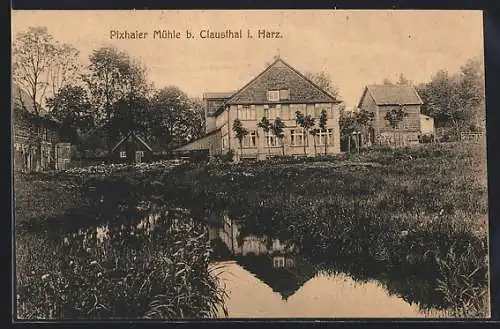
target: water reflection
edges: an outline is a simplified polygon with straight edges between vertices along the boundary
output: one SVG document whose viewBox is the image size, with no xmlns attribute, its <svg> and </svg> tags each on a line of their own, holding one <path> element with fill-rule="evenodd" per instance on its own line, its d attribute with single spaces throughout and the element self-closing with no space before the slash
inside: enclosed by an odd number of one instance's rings
<svg viewBox="0 0 500 329">
<path fill-rule="evenodd" d="M 422 310 L 421 302 L 431 295 L 432 286 L 426 286 L 411 276 L 389 274 L 376 276 L 367 272 L 373 267 L 369 264 L 364 264 L 362 259 L 335 259 L 327 271 L 305 258 L 298 247 L 271 236 L 242 235 L 242 222 L 232 219 L 225 213 L 205 213 L 200 207 L 178 208 L 168 206 L 164 199 L 161 205 L 146 203 L 135 194 L 124 204 L 123 199 L 100 196 L 95 213 L 98 240 L 105 237 L 113 220 L 124 225 L 145 226 L 149 229 L 154 229 L 160 211 L 170 214 L 169 225 L 176 225 L 176 214 L 181 213 L 195 219 L 199 224 L 204 223 L 215 250 L 213 257 L 214 265 L 224 264 L 224 270 L 220 275 L 228 295 L 226 302 L 230 317 L 418 317 L 427 316 L 436 317 L 443 316 L 443 312 Z"/>
<path fill-rule="evenodd" d="M 226 302 L 230 317 L 442 317 L 445 313 L 431 309 L 423 311 L 416 302 L 406 301 L 392 290 L 396 287 L 403 286 L 407 289 L 414 289 L 406 287 L 407 282 L 394 284 L 369 279 L 356 280 L 346 274 L 333 271 L 322 271 L 301 256 L 298 248 L 272 237 L 251 235 L 241 236 L 243 222 L 230 219 L 226 214 L 221 214 L 218 222 L 212 218 L 208 229 L 210 238 L 215 242 L 217 256 L 224 254 L 224 260 L 217 264 L 224 264 L 225 269 L 221 276 L 225 284 L 225 288 L 229 296 Z M 392 288 L 389 292 L 385 286 Z"/>
</svg>

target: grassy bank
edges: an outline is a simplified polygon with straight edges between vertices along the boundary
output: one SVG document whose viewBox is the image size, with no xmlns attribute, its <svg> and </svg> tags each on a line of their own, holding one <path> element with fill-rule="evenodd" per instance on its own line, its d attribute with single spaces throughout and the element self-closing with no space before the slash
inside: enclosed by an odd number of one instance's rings
<svg viewBox="0 0 500 329">
<path fill-rule="evenodd" d="M 191 212 L 189 217 L 204 218 L 210 212 L 227 211 L 230 216 L 244 221 L 243 233 L 263 234 L 292 242 L 302 248 L 302 254 L 326 271 L 335 271 L 347 273 L 359 280 L 377 279 L 391 292 L 399 295 L 411 302 L 418 302 L 423 307 L 449 308 L 452 316 L 470 317 L 487 316 L 487 191 L 484 150 L 474 145 L 440 144 L 393 151 L 385 149 L 366 151 L 359 154 L 301 160 L 287 158 L 258 163 L 236 164 L 185 165 L 167 170 L 163 167 L 150 166 L 145 170 L 119 170 L 91 178 L 87 172 L 47 175 L 44 179 L 55 180 L 59 177 L 86 177 L 86 184 L 96 186 L 96 192 L 86 193 L 87 200 L 101 200 L 90 202 L 90 206 L 72 216 L 55 216 L 51 227 L 65 227 L 69 233 L 76 228 L 66 224 L 78 218 L 78 227 L 97 225 L 99 221 L 113 220 L 114 225 L 136 221 L 141 217 L 136 205 L 155 203 L 189 208 Z M 45 224 L 51 221 L 40 221 L 42 231 Z M 118 216 L 116 209 L 126 208 Z"/>
<path fill-rule="evenodd" d="M 139 318 L 160 319 L 214 317 L 223 305 L 224 292 L 220 287 L 215 269 L 209 267 L 211 249 L 205 228 L 182 212 L 172 212 L 167 206 L 144 202 L 137 184 L 127 186 L 123 180 L 117 185 L 115 193 L 107 194 L 105 201 L 88 187 L 98 185 L 107 176 L 99 172 L 81 174 L 71 173 L 47 173 L 16 177 L 16 240 L 17 318 L 24 319 L 135 319 Z M 147 225 L 136 225 L 149 214 L 157 214 L 155 229 L 151 231 Z M 102 241 L 98 239 L 96 227 L 105 224 L 107 233 Z M 112 171 L 124 178 L 123 171 Z"/>
<path fill-rule="evenodd" d="M 193 168 L 159 180 L 169 181 L 168 196 L 180 200 L 194 200 L 204 208 L 225 208 L 232 217 L 245 220 L 244 233 L 264 234 L 291 241 L 302 247 L 304 253 L 314 261 L 328 268 L 349 273 L 362 279 L 373 278 L 390 281 L 412 278 L 430 287 L 423 293 L 413 291 L 401 293 L 429 307 L 447 307 L 455 316 L 485 316 L 487 312 L 487 189 L 484 151 L 475 145 L 442 144 L 403 150 L 374 150 L 344 158 L 333 158 L 322 161 L 285 159 L 259 164 L 223 165 Z"/>
</svg>

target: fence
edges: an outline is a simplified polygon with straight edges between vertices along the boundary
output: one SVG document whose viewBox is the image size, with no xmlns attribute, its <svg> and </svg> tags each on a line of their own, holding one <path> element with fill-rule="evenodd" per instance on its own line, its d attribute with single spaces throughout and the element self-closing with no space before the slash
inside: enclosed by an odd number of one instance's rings
<svg viewBox="0 0 500 329">
<path fill-rule="evenodd" d="M 461 132 L 460 135 L 460 141 L 465 142 L 479 142 L 483 139 L 484 135 L 484 133 L 480 132 Z"/>
</svg>

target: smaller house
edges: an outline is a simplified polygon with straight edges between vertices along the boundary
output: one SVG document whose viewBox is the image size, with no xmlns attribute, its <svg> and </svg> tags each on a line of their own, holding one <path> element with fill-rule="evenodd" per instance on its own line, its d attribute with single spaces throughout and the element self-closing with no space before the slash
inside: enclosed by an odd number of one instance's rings
<svg viewBox="0 0 500 329">
<path fill-rule="evenodd" d="M 45 170 L 56 169 L 65 169 L 70 161 L 71 157 L 71 143 L 61 143 L 59 131 L 60 127 L 60 122 L 52 117 L 51 114 L 39 105 L 39 114 L 36 115 L 30 98 L 26 92 L 18 86 L 14 85 L 12 89 L 12 112 L 13 156 L 14 170 L 19 171 Z M 35 137 L 37 134 L 37 129 L 39 129 L 40 143 L 40 155 L 39 168 L 37 168 L 37 144 Z"/>
<path fill-rule="evenodd" d="M 151 146 L 141 137 L 137 133 L 133 132 L 129 132 L 112 148 L 111 153 L 111 158 L 114 162 L 125 163 L 138 163 L 150 161 L 153 157 L 153 150 Z"/>
<path fill-rule="evenodd" d="M 370 85 L 365 87 L 364 91 L 358 104 L 358 108 L 374 113 L 374 121 L 371 128 L 369 144 L 383 144 L 398 145 L 402 146 L 419 143 L 419 136 L 426 132 L 434 129 L 429 127 L 434 124 L 431 117 L 422 117 L 421 110 L 423 103 L 418 93 L 414 87 L 410 85 Z M 386 113 L 396 108 L 403 107 L 406 115 L 396 128 L 391 127 L 385 117 Z"/>
</svg>

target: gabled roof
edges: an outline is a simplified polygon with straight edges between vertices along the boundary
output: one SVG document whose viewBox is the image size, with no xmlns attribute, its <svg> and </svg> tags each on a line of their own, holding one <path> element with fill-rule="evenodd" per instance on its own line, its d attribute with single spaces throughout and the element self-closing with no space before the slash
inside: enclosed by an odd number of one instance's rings
<svg viewBox="0 0 500 329">
<path fill-rule="evenodd" d="M 290 93 L 290 99 L 285 102 L 290 103 L 323 103 L 340 102 L 331 95 L 306 77 L 284 61 L 278 58 L 262 72 L 236 92 L 225 104 L 261 104 L 270 103 L 267 99 L 267 90 L 289 89 Z"/>
<path fill-rule="evenodd" d="M 252 273 L 255 277 L 281 295 L 282 299 L 286 300 L 291 296 L 307 282 L 316 275 L 316 272 L 311 264 L 297 258 L 295 260 L 297 263 L 294 268 L 274 268 L 272 262 L 271 256 L 267 255 L 246 255 L 244 256 L 239 256 L 237 259 L 238 264 L 248 271 Z"/>
<path fill-rule="evenodd" d="M 124 136 L 113 148 L 111 151 L 111 152 L 115 152 L 116 149 L 128 139 L 131 135 L 134 137 L 142 144 L 151 152 L 153 152 L 153 149 L 139 136 L 135 133 L 134 132 L 130 132 Z"/>
<path fill-rule="evenodd" d="M 13 83 L 11 93 L 11 99 L 14 118 L 19 118 L 21 114 L 24 118 L 37 119 L 34 109 L 32 100 L 28 93 L 17 85 Z M 48 123 L 57 124 L 61 124 L 60 121 L 53 117 L 54 116 L 39 104 L 37 102 L 39 111 L 39 118 Z"/>
<path fill-rule="evenodd" d="M 369 93 L 372 97 L 376 105 L 422 105 L 423 103 L 415 88 L 410 85 L 370 85 L 365 87 L 365 89 L 358 105 L 359 108 L 365 96 Z"/>
</svg>

